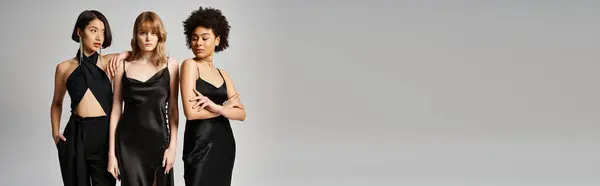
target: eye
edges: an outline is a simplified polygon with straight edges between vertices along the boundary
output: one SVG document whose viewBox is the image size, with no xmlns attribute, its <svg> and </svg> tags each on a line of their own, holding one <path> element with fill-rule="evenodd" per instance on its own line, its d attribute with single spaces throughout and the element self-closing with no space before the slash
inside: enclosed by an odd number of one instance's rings
<svg viewBox="0 0 600 186">
<path fill-rule="evenodd" d="M 92 33 L 96 33 L 98 31 L 96 29 L 92 29 L 91 31 Z"/>
<path fill-rule="evenodd" d="M 203 37 L 202 39 L 205 41 L 209 39 L 208 37 Z"/>
</svg>

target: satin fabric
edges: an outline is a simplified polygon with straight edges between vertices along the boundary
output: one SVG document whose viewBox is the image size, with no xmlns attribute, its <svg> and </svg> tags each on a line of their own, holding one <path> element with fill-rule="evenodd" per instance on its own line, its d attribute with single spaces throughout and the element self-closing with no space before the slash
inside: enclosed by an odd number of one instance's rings
<svg viewBox="0 0 600 186">
<path fill-rule="evenodd" d="M 122 95 L 124 103 L 124 109 L 116 130 L 116 152 L 121 179 L 121 186 L 152 186 L 156 178 L 157 186 L 171 186 L 174 184 L 173 179 L 173 169 L 168 174 L 164 174 L 164 167 L 162 167 L 162 162 L 165 150 L 168 148 L 170 137 L 167 116 L 167 105 L 170 94 L 170 74 L 168 68 L 166 67 L 156 73 L 149 80 L 142 81 L 127 77 L 127 72 L 124 72 L 122 82 Z"/>
<path fill-rule="evenodd" d="M 236 147 L 234 138 L 229 120 L 223 116 L 219 116 L 211 119 L 193 120 L 187 120 L 184 133 L 183 152 L 182 157 L 184 165 L 184 178 L 186 186 L 227 186 L 231 185 L 232 172 L 234 164 Z M 218 87 L 207 82 L 198 77 L 196 84 L 196 88 L 202 95 L 206 96 L 215 103 L 222 105 L 228 98 L 227 93 L 226 82 Z"/>
</svg>

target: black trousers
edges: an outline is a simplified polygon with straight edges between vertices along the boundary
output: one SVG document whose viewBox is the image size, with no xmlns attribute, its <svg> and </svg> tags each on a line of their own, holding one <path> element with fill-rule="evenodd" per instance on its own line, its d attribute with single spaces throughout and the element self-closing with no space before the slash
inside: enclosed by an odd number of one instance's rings
<svg viewBox="0 0 600 186">
<path fill-rule="evenodd" d="M 63 134 L 67 141 L 60 140 L 56 143 L 63 182 L 65 186 L 116 186 L 116 179 L 107 171 L 108 159 L 109 116 L 83 118 L 78 116 L 72 115 L 66 126 Z"/>
</svg>

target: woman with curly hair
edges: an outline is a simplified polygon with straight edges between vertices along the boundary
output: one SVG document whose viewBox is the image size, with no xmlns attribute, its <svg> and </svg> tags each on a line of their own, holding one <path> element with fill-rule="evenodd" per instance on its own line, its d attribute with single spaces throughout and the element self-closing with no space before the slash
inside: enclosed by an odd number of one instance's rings
<svg viewBox="0 0 600 186">
<path fill-rule="evenodd" d="M 181 68 L 181 89 L 184 112 L 187 119 L 185 128 L 183 145 L 184 179 L 187 186 L 209 185 L 214 186 L 223 186 L 230 185 L 234 163 L 236 146 L 229 120 L 245 120 L 245 112 L 231 78 L 224 70 L 216 68 L 213 61 L 215 52 L 221 52 L 229 46 L 228 39 L 230 27 L 227 20 L 218 9 L 201 7 L 192 13 L 183 23 L 188 48 L 192 50 L 194 58 L 183 60 Z"/>
</svg>

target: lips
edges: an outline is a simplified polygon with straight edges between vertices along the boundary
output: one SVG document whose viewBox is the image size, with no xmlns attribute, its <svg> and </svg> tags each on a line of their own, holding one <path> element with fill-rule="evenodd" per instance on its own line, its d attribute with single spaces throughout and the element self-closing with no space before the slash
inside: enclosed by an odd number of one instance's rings
<svg viewBox="0 0 600 186">
<path fill-rule="evenodd" d="M 96 47 L 98 47 L 102 44 L 100 43 L 94 43 L 95 48 Z"/>
</svg>

